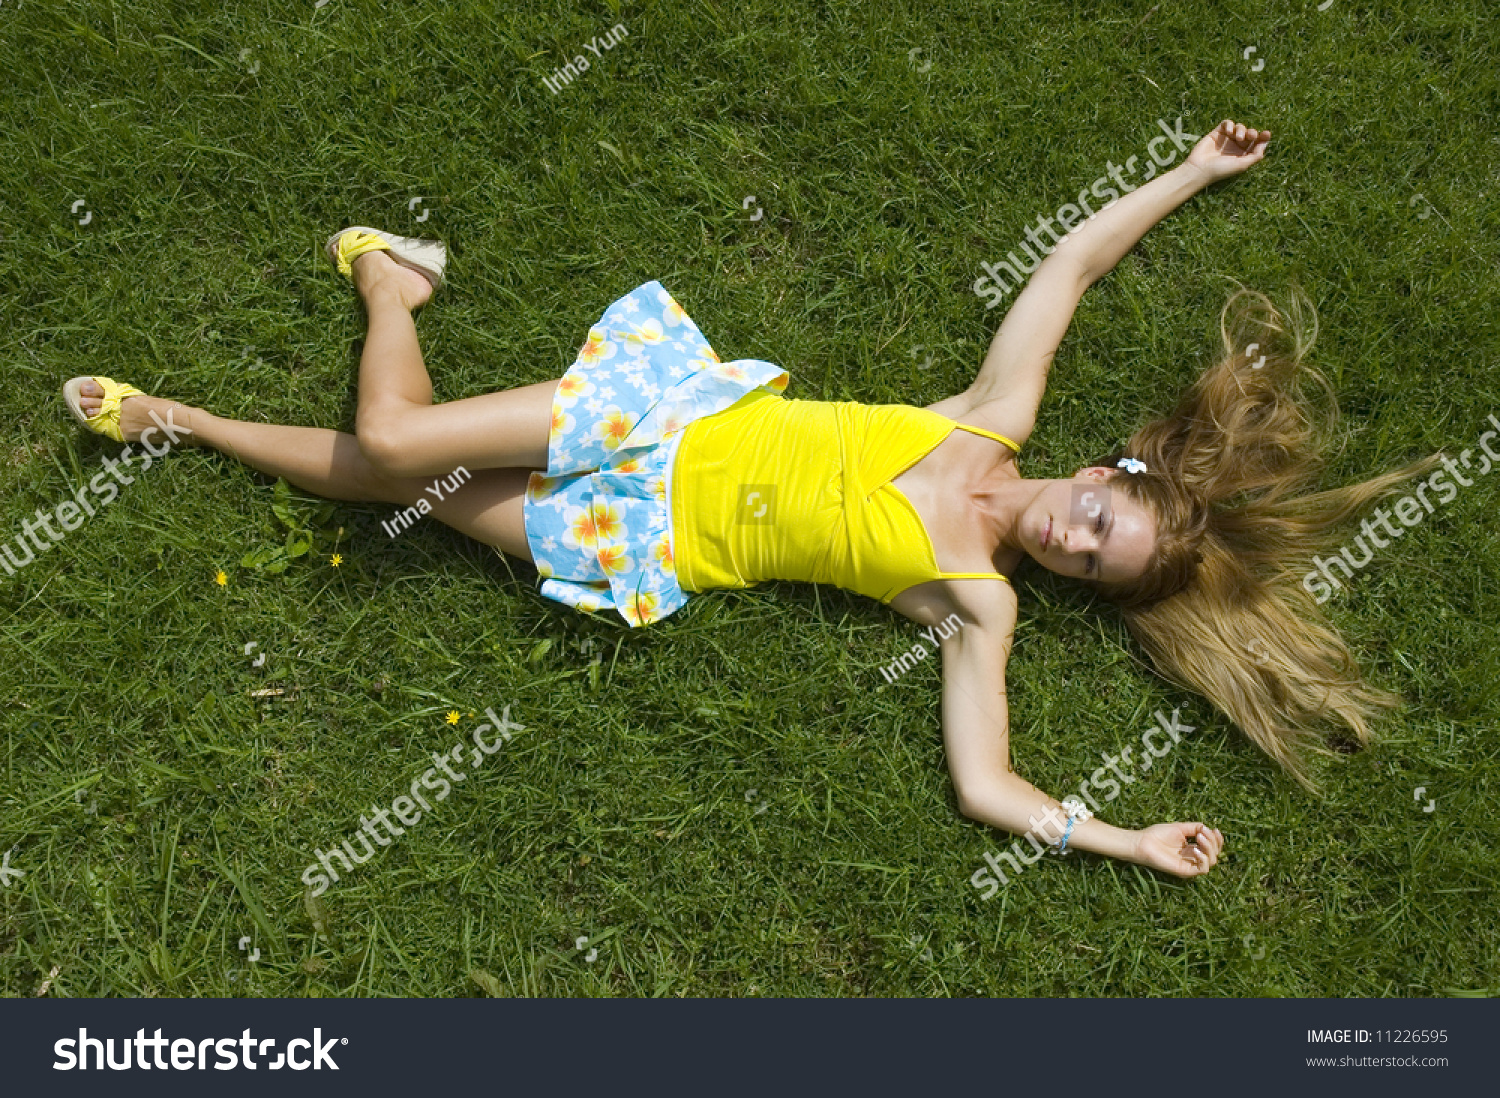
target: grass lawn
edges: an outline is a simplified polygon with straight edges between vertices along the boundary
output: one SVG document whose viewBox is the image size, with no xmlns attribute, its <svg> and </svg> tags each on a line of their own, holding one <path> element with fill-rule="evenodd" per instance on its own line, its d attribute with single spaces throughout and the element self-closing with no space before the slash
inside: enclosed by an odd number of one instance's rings
<svg viewBox="0 0 1500 1098">
<path fill-rule="evenodd" d="M 0 840 L 11 870 L 0 890 L 0 994 L 62 996 L 867 995 L 1386 996 L 1500 993 L 1496 470 L 1387 547 L 1325 607 L 1373 681 L 1406 696 L 1373 751 L 1317 764 L 1322 797 L 1304 794 L 1208 704 L 1154 675 L 1115 612 L 1057 575 L 1025 568 L 1009 684 L 1015 768 L 1059 797 L 1173 707 L 1196 731 L 1105 811 L 1120 827 L 1199 818 L 1226 833 L 1226 857 L 1206 879 L 1183 881 L 1091 855 L 1044 859 L 985 902 L 968 879 L 1010 837 L 959 815 L 940 740 L 937 658 L 888 684 L 879 670 L 917 641 L 917 627 L 876 602 L 831 588 L 786 583 L 701 595 L 664 623 L 637 631 L 542 599 L 535 570 L 428 520 L 393 540 L 380 527 L 393 507 L 318 502 L 206 449 L 168 455 L 39 559 L 0 580 Z M 929 404 L 968 385 L 1002 316 L 969 287 L 1033 223 L 1179 118 L 1198 135 L 1226 116 L 1275 131 L 1265 163 L 1190 200 L 1087 293 L 1057 358 L 1024 475 L 1066 478 L 1170 406 L 1217 353 L 1218 311 L 1236 281 L 1273 295 L 1304 286 L 1323 322 L 1313 362 L 1338 388 L 1349 443 L 1329 458 L 1326 486 L 1362 479 L 1436 451 L 1474 450 L 1497 400 L 1497 25 L 1482 1 L 1271 5 L 991 3 L 509 5 L 21 0 L 0 8 L 0 259 L 4 365 L 0 540 L 74 495 L 122 448 L 75 425 L 58 394 L 67 377 L 93 371 L 236 418 L 351 429 L 363 308 L 320 251 L 330 232 L 357 223 L 448 242 L 450 282 L 417 317 L 439 401 L 560 377 L 603 307 L 643 281 L 661 279 L 725 358 L 766 358 L 791 371 L 790 397 Z M 485 717 L 506 708 L 523 730 L 397 840 L 314 899 L 300 875 Z M 542 79 L 579 54 L 591 67 L 554 94 Z M 626 28 L 597 58 L 584 46 Z"/>
</svg>

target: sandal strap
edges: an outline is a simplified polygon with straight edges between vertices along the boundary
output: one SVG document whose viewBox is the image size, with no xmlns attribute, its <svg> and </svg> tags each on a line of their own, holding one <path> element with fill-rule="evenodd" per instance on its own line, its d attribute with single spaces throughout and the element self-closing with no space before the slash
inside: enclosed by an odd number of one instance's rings
<svg viewBox="0 0 1500 1098">
<path fill-rule="evenodd" d="M 337 268 L 339 273 L 352 279 L 352 260 L 365 253 L 379 250 L 390 251 L 390 245 L 379 236 L 358 230 L 351 230 L 340 237 L 337 244 Z"/>
<path fill-rule="evenodd" d="M 93 376 L 93 380 L 100 385 L 104 392 L 99 411 L 84 421 L 91 430 L 119 442 L 125 441 L 120 426 L 120 411 L 123 400 L 128 397 L 149 395 L 131 385 L 117 382 L 107 377 Z"/>
</svg>

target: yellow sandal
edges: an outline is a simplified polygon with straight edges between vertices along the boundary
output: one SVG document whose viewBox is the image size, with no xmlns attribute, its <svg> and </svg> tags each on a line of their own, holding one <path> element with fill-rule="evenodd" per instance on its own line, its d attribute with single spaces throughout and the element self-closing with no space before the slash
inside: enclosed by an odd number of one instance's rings
<svg viewBox="0 0 1500 1098">
<path fill-rule="evenodd" d="M 92 431 L 118 442 L 125 442 L 120 426 L 120 410 L 123 400 L 128 397 L 149 395 L 128 384 L 116 382 L 109 378 L 95 375 L 71 378 L 64 386 L 63 394 L 70 410 L 77 419 Z M 89 380 L 96 382 L 104 391 L 99 411 L 93 416 L 86 415 L 81 406 L 81 385 Z"/>
<path fill-rule="evenodd" d="M 342 230 L 329 238 L 325 246 L 325 251 L 340 273 L 352 281 L 352 260 L 367 252 L 380 250 L 387 251 L 396 262 L 416 271 L 426 277 L 436 291 L 443 284 L 446 261 L 446 248 L 441 242 L 400 236 L 364 226 L 356 226 Z"/>
</svg>

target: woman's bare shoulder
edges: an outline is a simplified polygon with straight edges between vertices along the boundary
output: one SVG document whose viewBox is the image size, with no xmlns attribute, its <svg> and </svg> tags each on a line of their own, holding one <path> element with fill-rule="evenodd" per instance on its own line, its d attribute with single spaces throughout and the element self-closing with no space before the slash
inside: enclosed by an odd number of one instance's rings
<svg viewBox="0 0 1500 1098">
<path fill-rule="evenodd" d="M 1024 447 L 1035 427 L 1035 410 L 1023 396 L 1000 397 L 980 402 L 965 392 L 927 406 L 927 410 L 935 412 L 962 424 L 1001 435 Z"/>
<path fill-rule="evenodd" d="M 900 593 L 889 605 L 899 613 L 924 626 L 935 626 L 955 615 L 963 625 L 974 625 L 1007 638 L 1013 633 L 1018 615 L 1018 599 L 1011 583 L 998 578 L 941 579 L 919 584 Z"/>
</svg>

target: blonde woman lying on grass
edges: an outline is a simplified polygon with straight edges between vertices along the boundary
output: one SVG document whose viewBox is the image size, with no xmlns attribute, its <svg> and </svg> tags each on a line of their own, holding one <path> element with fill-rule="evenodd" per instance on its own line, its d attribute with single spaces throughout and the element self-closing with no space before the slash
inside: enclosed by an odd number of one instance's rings
<svg viewBox="0 0 1500 1098">
<path fill-rule="evenodd" d="M 1319 466 L 1298 384 L 1306 348 L 1263 297 L 1240 292 L 1225 307 L 1224 356 L 1187 390 L 1171 415 L 1144 424 L 1121 448 L 1064 480 L 1023 477 L 1015 456 L 1034 428 L 1050 365 L 1081 296 L 1160 219 L 1209 184 L 1245 170 L 1263 157 L 1270 135 L 1227 120 L 1197 142 L 1186 161 L 1102 209 L 1040 263 L 999 328 L 972 385 L 928 408 L 784 399 L 786 372 L 758 359 L 723 363 L 677 301 L 656 281 L 644 283 L 605 310 L 564 378 L 435 405 L 411 314 L 443 283 L 444 246 L 354 227 L 329 239 L 328 255 L 364 297 L 370 324 L 360 363 L 355 432 L 234 421 L 92 377 L 69 382 L 69 404 L 94 430 L 134 442 L 156 413 L 191 431 L 187 437 L 324 498 L 417 507 L 479 541 L 537 565 L 545 596 L 586 611 L 612 609 L 636 627 L 668 617 L 696 591 L 781 579 L 833 583 L 877 599 L 942 636 L 942 732 L 961 812 L 1017 834 L 1068 816 L 1047 840 L 1189 877 L 1208 873 L 1223 852 L 1223 833 L 1195 820 L 1126 830 L 1062 805 L 1010 769 L 1006 680 L 1018 599 L 1007 577 L 1028 559 L 1119 604 L 1130 629 L 1166 677 L 1203 694 L 1304 784 L 1304 748 L 1321 748 L 1314 724 L 1334 717 L 1367 743 L 1367 717 L 1398 699 L 1364 684 L 1345 647 L 1299 584 L 1295 570 L 1331 528 L 1429 462 L 1332 491 L 1296 496 Z M 425 489 L 461 466 L 471 479 L 439 501 Z M 1259 342 L 1264 361 L 1247 359 L 1248 343 Z"/>
</svg>

